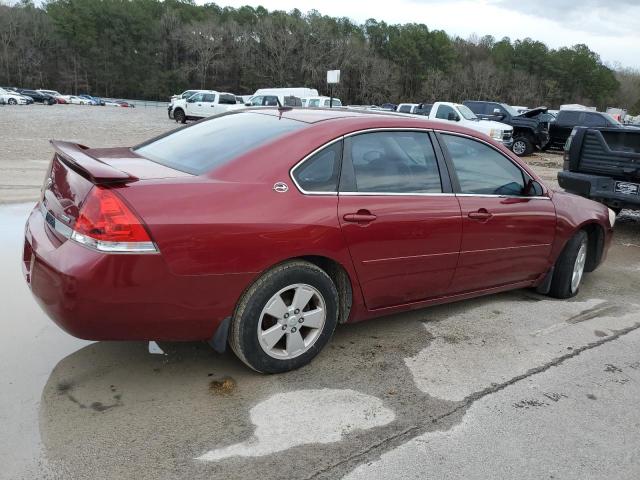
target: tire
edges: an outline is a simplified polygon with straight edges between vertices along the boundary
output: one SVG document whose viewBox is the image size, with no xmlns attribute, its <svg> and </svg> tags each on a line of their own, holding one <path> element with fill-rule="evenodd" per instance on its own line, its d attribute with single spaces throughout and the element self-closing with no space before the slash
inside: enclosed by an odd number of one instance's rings
<svg viewBox="0 0 640 480">
<path fill-rule="evenodd" d="M 186 123 L 186 116 L 183 110 L 181 109 L 176 109 L 174 112 L 174 118 L 176 122 L 184 124 Z"/>
<path fill-rule="evenodd" d="M 337 324 L 338 314 L 338 292 L 333 282 L 326 272 L 315 265 L 305 261 L 291 261 L 275 267 L 264 274 L 248 289 L 239 301 L 230 324 L 229 343 L 234 352 L 247 366 L 261 373 L 281 373 L 299 368 L 309 363 L 322 349 L 330 339 Z M 313 317 L 313 326 L 309 323 L 305 324 L 304 314 L 308 323 Z M 295 302 L 298 296 L 304 300 Z M 268 330 L 272 335 L 264 335 Z"/>
<path fill-rule="evenodd" d="M 556 263 L 549 293 L 550 296 L 561 299 L 569 298 L 574 296 L 578 293 L 581 280 L 584 274 L 584 268 L 587 260 L 588 252 L 588 236 L 584 230 L 581 230 L 568 241 Z M 574 275 L 579 270 L 577 281 Z"/>
<path fill-rule="evenodd" d="M 13 98 L 9 98 L 7 103 L 10 105 L 17 105 L 17 101 Z"/>
<path fill-rule="evenodd" d="M 512 150 L 516 155 L 521 156 L 526 156 L 530 155 L 533 151 L 534 146 L 530 139 L 525 136 L 518 136 L 513 140 Z"/>
</svg>

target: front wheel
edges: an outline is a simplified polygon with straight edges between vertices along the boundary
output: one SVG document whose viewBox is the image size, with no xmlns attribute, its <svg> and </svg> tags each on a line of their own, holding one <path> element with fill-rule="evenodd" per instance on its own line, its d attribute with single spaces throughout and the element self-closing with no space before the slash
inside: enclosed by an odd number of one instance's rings
<svg viewBox="0 0 640 480">
<path fill-rule="evenodd" d="M 186 116 L 183 110 L 181 109 L 177 109 L 174 113 L 174 118 L 177 123 L 182 123 L 182 124 L 186 123 Z"/>
<path fill-rule="evenodd" d="M 315 265 L 304 261 L 292 261 L 273 268 L 257 280 L 243 296 L 238 304 L 230 325 L 229 343 L 233 351 L 243 362 L 256 371 L 264 373 L 280 373 L 296 369 L 309 363 L 324 347 L 332 335 L 337 323 L 338 311 L 338 294 L 335 286 L 328 274 Z"/>
<path fill-rule="evenodd" d="M 17 103 L 16 99 L 12 98 L 8 99 L 8 104 L 11 105 L 16 105 Z"/>
<path fill-rule="evenodd" d="M 531 154 L 533 150 L 533 144 L 528 138 L 523 136 L 519 136 L 514 139 L 512 147 L 512 151 L 519 156 L 526 156 Z"/>
<path fill-rule="evenodd" d="M 562 299 L 573 297 L 578 293 L 579 287 L 583 276 L 588 254 L 588 236 L 584 230 L 580 230 L 577 234 L 572 237 L 567 243 L 556 263 L 549 293 L 550 296 Z"/>
</svg>

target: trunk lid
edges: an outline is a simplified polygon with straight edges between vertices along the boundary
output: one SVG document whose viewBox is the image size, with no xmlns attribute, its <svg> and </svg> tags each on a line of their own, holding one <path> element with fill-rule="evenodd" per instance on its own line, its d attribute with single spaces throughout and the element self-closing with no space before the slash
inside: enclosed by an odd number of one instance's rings
<svg viewBox="0 0 640 480">
<path fill-rule="evenodd" d="M 60 241 L 66 241 L 68 230 L 73 227 L 77 219 L 84 200 L 95 185 L 116 187 L 151 179 L 183 177 L 191 175 L 156 163 L 137 155 L 128 148 L 114 148 L 92 149 L 80 144 L 58 141 L 50 141 L 55 152 L 42 188 L 42 210 L 50 229 Z"/>
</svg>

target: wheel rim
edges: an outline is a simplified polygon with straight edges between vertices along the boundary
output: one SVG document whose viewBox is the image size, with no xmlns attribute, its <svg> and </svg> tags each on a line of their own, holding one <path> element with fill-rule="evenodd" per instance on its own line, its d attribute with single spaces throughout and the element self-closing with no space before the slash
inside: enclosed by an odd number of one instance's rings
<svg viewBox="0 0 640 480">
<path fill-rule="evenodd" d="M 326 318 L 326 308 L 324 299 L 320 292 L 312 286 L 307 284 L 293 284 L 282 289 L 272 296 L 266 304 L 261 313 L 257 329 L 257 333 L 260 345 L 267 355 L 280 360 L 288 360 L 304 354 L 315 344 L 323 329 Z"/>
<path fill-rule="evenodd" d="M 515 154 L 522 155 L 526 150 L 526 146 L 525 142 L 521 141 L 515 141 L 513 145 L 513 150 Z"/>
<path fill-rule="evenodd" d="M 571 289 L 572 293 L 576 292 L 581 281 L 583 275 L 584 269 L 586 263 L 587 245 L 586 241 L 583 241 L 579 248 L 577 256 L 574 265 L 571 282 Z"/>
<path fill-rule="evenodd" d="M 15 99 L 9 99 L 8 103 L 12 105 L 15 105 L 17 103 Z"/>
</svg>

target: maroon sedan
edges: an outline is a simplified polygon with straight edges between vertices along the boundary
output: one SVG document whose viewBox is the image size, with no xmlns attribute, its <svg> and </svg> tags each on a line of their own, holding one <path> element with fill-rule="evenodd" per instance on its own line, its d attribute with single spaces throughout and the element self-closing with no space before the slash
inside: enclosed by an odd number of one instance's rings
<svg viewBox="0 0 640 480">
<path fill-rule="evenodd" d="M 207 340 L 219 351 L 228 343 L 243 362 L 259 372 L 283 372 L 307 364 L 326 345 L 337 324 L 513 289 L 531 287 L 560 299 L 576 295 L 584 272 L 595 270 L 607 253 L 615 216 L 605 206 L 579 197 L 549 190 L 533 172 L 501 145 L 481 134 L 446 123 L 390 114 L 317 109 L 253 108 L 213 117 L 130 148 L 94 149 L 66 142 L 52 142 L 55 152 L 40 200 L 28 219 L 23 261 L 25 277 L 40 305 L 55 322 L 73 336 L 96 340 Z"/>
</svg>

